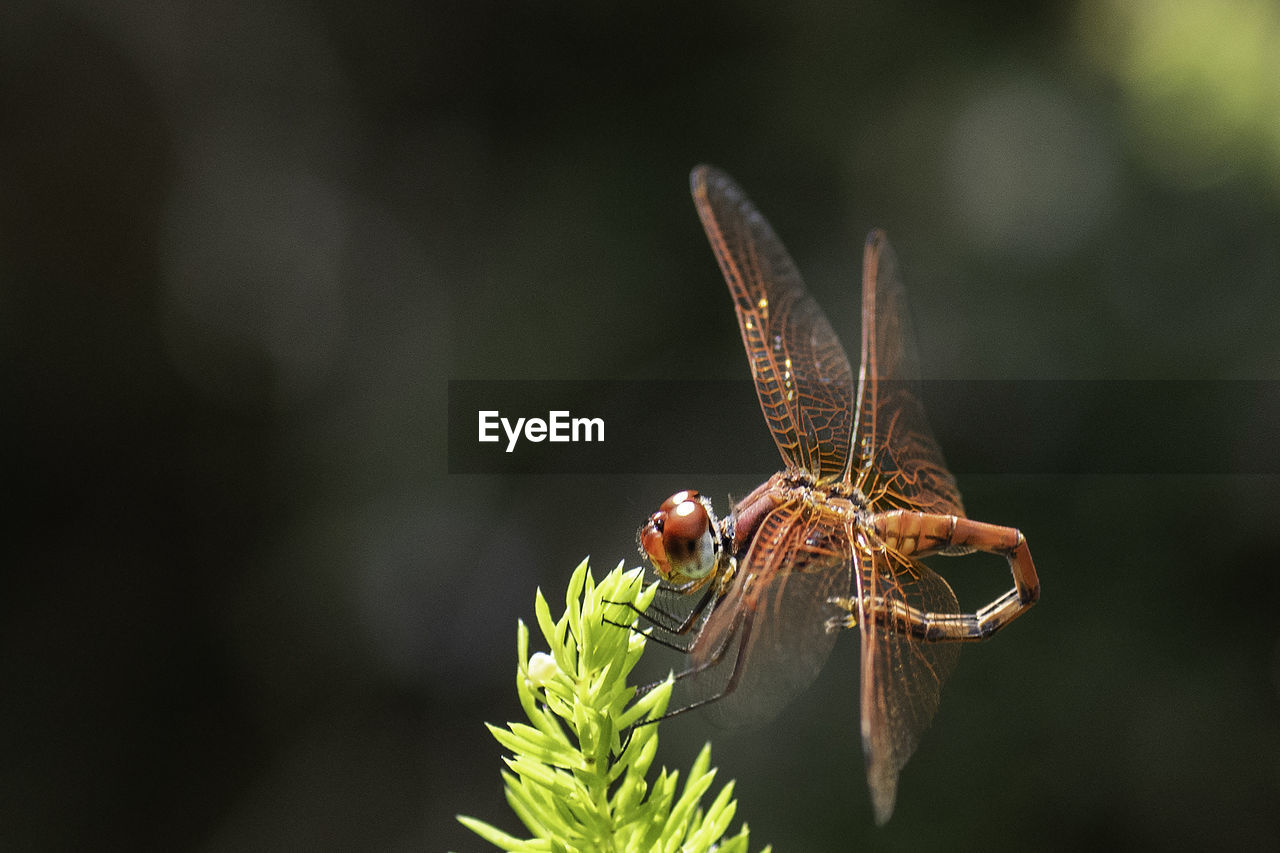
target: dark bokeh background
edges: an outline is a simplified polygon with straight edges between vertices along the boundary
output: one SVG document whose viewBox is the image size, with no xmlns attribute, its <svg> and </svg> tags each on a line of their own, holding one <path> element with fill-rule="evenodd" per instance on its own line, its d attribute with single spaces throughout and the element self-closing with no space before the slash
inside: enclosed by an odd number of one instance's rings
<svg viewBox="0 0 1280 853">
<path fill-rule="evenodd" d="M 535 586 L 558 596 L 578 559 L 635 564 L 634 529 L 676 487 L 740 495 L 777 467 L 764 426 L 750 422 L 725 457 L 759 460 L 754 477 L 512 477 L 447 475 L 445 401 L 447 379 L 743 378 L 745 369 L 728 300 L 687 195 L 687 170 L 704 159 L 729 169 L 773 220 L 845 340 L 857 340 L 857 271 L 864 232 L 886 226 L 903 261 L 926 373 L 946 379 L 1280 379 L 1280 9 L 1253 2 L 977 4 L 942 15 L 905 3 L 223 3 L 129 4 L 16 1 L 0 12 L 0 361 L 5 491 L 0 677 L 0 846 L 14 848 L 482 850 L 452 816 L 466 812 L 518 830 L 501 797 L 500 751 L 481 724 L 514 719 L 515 619 L 531 619 Z M 1249 448 L 1280 440 L 1280 410 L 1214 412 L 1190 454 L 1244 437 L 1237 472 L 1211 476 L 960 475 L 971 514 L 1026 531 L 1045 585 L 1043 603 L 991 643 L 966 649 L 934 724 L 904 774 L 894 821 L 873 828 L 851 703 L 856 645 L 847 638 L 818 685 L 764 732 L 719 734 L 690 718 L 663 727 L 665 762 L 684 768 L 707 737 L 757 842 L 781 850 L 1058 847 L 1261 848 L 1280 846 L 1280 481 L 1249 472 Z M 1008 585 L 1002 566 L 977 560 L 945 566 L 970 605 Z M 1021 428 L 990 412 L 990 443 L 1027 439 Z M 1084 446 L 1108 440 L 1105 416 L 1076 424 Z"/>
</svg>

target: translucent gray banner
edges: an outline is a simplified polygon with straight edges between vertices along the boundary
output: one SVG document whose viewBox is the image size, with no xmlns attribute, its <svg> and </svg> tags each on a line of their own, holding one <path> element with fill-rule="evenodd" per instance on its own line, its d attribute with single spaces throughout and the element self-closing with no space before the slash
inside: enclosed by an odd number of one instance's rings
<svg viewBox="0 0 1280 853">
<path fill-rule="evenodd" d="M 955 381 L 923 381 L 918 390 L 936 437 L 954 473 L 1045 474 L 1280 474 L 1280 381 L 1085 381 L 1063 380 Z M 772 444 L 751 381 L 490 381 L 449 381 L 448 468 L 453 474 L 599 474 L 762 473 L 760 448 Z"/>
</svg>

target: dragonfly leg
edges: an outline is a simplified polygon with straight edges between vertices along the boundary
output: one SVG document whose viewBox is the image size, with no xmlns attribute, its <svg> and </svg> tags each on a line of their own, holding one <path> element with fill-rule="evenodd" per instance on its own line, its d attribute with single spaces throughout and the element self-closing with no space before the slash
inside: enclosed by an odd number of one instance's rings
<svg viewBox="0 0 1280 853">
<path fill-rule="evenodd" d="M 972 614 L 956 614 L 923 612 L 899 600 L 878 598 L 869 605 L 877 621 L 884 621 L 928 641 L 973 641 L 987 638 L 1019 616 L 1040 598 L 1040 585 L 1025 537 L 1019 530 L 952 515 L 942 515 L 895 509 L 872 518 L 875 531 L 884 546 L 905 557 L 922 557 L 938 553 L 954 555 L 980 551 L 1004 556 L 1009 562 L 1014 584 L 1012 589 Z M 835 602 L 850 613 L 845 622 L 856 624 L 855 610 L 841 602 Z"/>
<path fill-rule="evenodd" d="M 731 671 L 725 683 L 714 693 L 667 712 L 660 716 L 642 721 L 635 725 L 646 725 L 659 722 L 680 715 L 712 703 L 729 695 L 737 688 L 742 672 L 745 652 L 751 632 L 753 621 L 752 614 L 745 612 L 738 614 L 732 627 L 727 633 L 726 637 L 705 660 L 672 675 L 676 681 L 705 672 L 723 663 L 730 648 L 734 649 Z M 664 679 L 645 686 L 637 690 L 636 699 L 664 682 Z"/>
<path fill-rule="evenodd" d="M 651 623 L 650 629 L 642 629 L 608 619 L 603 619 L 606 623 L 634 631 L 652 639 L 667 647 L 674 648 L 685 653 L 689 649 L 655 636 L 653 632 L 657 630 L 665 634 L 676 636 L 685 636 L 710 614 L 709 606 L 718 598 L 718 587 L 709 586 L 688 614 L 683 617 L 668 612 L 653 604 L 646 611 L 636 607 L 634 603 L 625 601 L 607 601 L 606 603 L 627 607 L 635 614 Z M 667 592 L 682 592 L 677 589 L 663 589 Z"/>
</svg>

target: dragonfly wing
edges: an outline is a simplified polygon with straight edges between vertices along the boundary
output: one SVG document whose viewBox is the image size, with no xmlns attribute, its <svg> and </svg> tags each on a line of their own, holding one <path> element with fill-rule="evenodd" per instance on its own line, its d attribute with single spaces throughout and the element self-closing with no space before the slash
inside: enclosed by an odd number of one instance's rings
<svg viewBox="0 0 1280 853">
<path fill-rule="evenodd" d="M 852 555 L 848 530 L 841 524 L 832 525 L 830 515 L 808 503 L 796 502 L 778 506 L 764 519 L 724 598 L 718 603 L 690 651 L 690 664 L 705 671 L 695 680 L 694 700 L 725 694 L 707 707 L 707 717 L 724 726 L 752 726 L 767 722 L 814 679 L 828 657 L 839 632 L 827 630 L 827 620 L 841 612 L 827 600 L 834 596 L 847 596 L 850 588 Z"/>
<path fill-rule="evenodd" d="M 724 173 L 706 165 L 697 167 L 691 175 L 692 193 L 704 228 L 733 297 L 744 344 L 764 416 L 786 465 L 809 470 L 819 480 L 837 480 L 846 473 L 855 412 L 852 372 L 845 351 L 824 313 L 807 291 L 798 270 L 774 231 L 737 185 Z"/>
<path fill-rule="evenodd" d="M 921 400 L 918 359 L 897 260 L 882 231 L 871 232 L 864 253 L 863 286 L 863 312 L 857 448 L 858 487 L 880 507 L 896 506 L 943 514 L 965 515 L 960 493 L 929 426 Z"/>
<path fill-rule="evenodd" d="M 868 779 L 877 823 L 884 824 L 893 812 L 899 772 L 915 749 L 922 733 L 929 725 L 937 709 L 941 687 L 953 669 L 960 650 L 957 643 L 928 643 L 912 635 L 896 601 L 919 612 L 959 613 L 956 597 L 945 580 L 923 564 L 885 549 L 859 549 L 859 589 L 861 641 L 861 674 L 860 697 L 862 736 Z"/>
</svg>

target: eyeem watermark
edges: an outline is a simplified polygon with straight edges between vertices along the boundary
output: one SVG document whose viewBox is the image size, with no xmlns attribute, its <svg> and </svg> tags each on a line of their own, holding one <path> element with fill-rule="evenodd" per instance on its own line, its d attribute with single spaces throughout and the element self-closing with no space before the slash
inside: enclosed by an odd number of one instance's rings
<svg viewBox="0 0 1280 853">
<path fill-rule="evenodd" d="M 933 380 L 916 389 L 951 470 L 959 474 L 1091 475 L 1280 474 L 1280 379 L 1272 380 Z M 746 484 L 776 468 L 778 458 L 751 379 L 734 380 L 449 380 L 448 389 L 447 463 L 450 474 L 544 475 L 665 474 L 679 482 L 691 472 L 742 475 Z"/>
<path fill-rule="evenodd" d="M 604 418 L 571 417 L 568 410 L 554 410 L 549 412 L 547 418 L 517 418 L 514 423 L 507 418 L 501 416 L 499 410 L 479 410 L 478 415 L 478 440 L 483 443 L 499 442 L 502 437 L 499 433 L 499 427 L 507 440 L 506 452 L 511 454 L 522 436 L 526 440 L 534 443 L 545 441 L 562 443 L 604 442 Z"/>
</svg>

